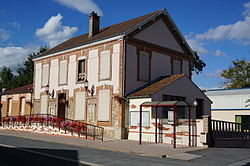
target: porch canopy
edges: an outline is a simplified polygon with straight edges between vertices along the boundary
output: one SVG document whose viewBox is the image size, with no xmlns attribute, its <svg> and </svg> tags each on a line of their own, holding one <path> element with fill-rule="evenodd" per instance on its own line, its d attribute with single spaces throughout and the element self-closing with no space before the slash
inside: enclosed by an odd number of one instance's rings
<svg viewBox="0 0 250 166">
<path fill-rule="evenodd" d="M 189 147 L 191 144 L 191 136 L 190 138 L 191 132 L 191 123 L 190 118 L 191 120 L 190 113 L 190 105 L 185 101 L 155 101 L 153 102 L 145 102 L 140 105 L 140 109 L 139 124 L 140 122 L 139 131 L 139 144 L 141 144 L 142 140 L 142 111 L 143 107 L 156 107 L 156 112 L 157 112 L 157 107 L 170 107 L 173 112 L 173 131 L 174 143 L 173 147 L 176 148 L 176 115 L 177 107 L 188 107 L 189 123 Z M 157 113 L 156 113 L 155 124 L 155 143 L 157 143 Z"/>
</svg>

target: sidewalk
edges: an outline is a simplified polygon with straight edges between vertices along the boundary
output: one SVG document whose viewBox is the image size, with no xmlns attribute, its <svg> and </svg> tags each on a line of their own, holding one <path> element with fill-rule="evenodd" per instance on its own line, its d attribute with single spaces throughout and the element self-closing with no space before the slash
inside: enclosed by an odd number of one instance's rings
<svg viewBox="0 0 250 166">
<path fill-rule="evenodd" d="M 148 143 L 143 142 L 141 146 L 140 144 L 139 146 L 138 141 L 126 140 L 111 140 L 105 139 L 104 142 L 97 140 L 96 141 L 83 139 L 84 138 L 70 137 L 53 135 L 39 134 L 34 134 L 25 132 L 13 131 L 0 130 L 0 135 L 5 135 L 18 137 L 36 140 L 66 144 L 77 146 L 88 147 L 98 149 L 106 150 L 123 152 L 128 153 L 133 153 L 138 155 L 154 157 L 165 157 L 184 160 L 189 160 L 200 157 L 202 156 L 200 156 L 192 154 L 186 152 L 198 150 L 202 149 L 204 148 L 194 147 L 180 147 L 180 146 L 175 149 L 172 148 L 172 145 L 159 143 L 160 144 Z"/>
</svg>

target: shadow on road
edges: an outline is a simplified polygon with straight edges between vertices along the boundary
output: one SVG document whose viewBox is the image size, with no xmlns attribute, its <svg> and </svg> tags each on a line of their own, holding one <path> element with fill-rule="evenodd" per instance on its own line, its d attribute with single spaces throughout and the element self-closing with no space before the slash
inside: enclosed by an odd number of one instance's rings
<svg viewBox="0 0 250 166">
<path fill-rule="evenodd" d="M 45 166 L 54 165 L 52 166 L 58 165 L 69 166 L 73 166 L 84 165 L 79 163 L 78 156 L 78 152 L 75 150 L 55 149 L 48 149 L 28 148 L 22 148 L 0 147 L 0 165 L 12 166 L 21 165 L 26 165 L 24 166 L 30 165 L 34 166 L 35 165 L 47 165 Z"/>
</svg>

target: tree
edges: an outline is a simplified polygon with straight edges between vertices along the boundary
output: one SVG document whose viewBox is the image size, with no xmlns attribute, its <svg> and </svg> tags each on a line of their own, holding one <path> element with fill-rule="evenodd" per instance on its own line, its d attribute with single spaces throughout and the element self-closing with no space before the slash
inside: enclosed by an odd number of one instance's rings
<svg viewBox="0 0 250 166">
<path fill-rule="evenodd" d="M 17 68 L 17 73 L 18 73 L 17 77 L 17 81 L 18 87 L 20 86 L 29 85 L 27 84 L 32 84 L 33 80 L 34 68 L 34 64 L 33 59 L 38 56 L 42 53 L 48 50 L 50 48 L 47 46 L 43 46 L 45 47 L 41 47 L 37 53 L 33 52 L 33 53 L 28 55 L 27 59 L 26 59 L 21 67 Z"/>
<path fill-rule="evenodd" d="M 244 107 L 249 107 L 250 106 L 250 101 L 250 99 L 249 99 L 245 102 L 248 103 L 249 103 L 249 104 L 248 104 Z"/>
<path fill-rule="evenodd" d="M 224 84 L 226 87 L 227 88 L 239 88 L 250 87 L 250 62 L 247 61 L 243 59 L 244 60 L 240 60 L 236 59 L 238 60 L 232 61 L 232 63 L 228 69 L 222 71 L 221 76 L 222 77 L 226 79 L 226 80 L 224 83 Z"/>
<path fill-rule="evenodd" d="M 192 58 L 191 65 L 191 70 L 196 72 L 196 74 L 197 74 L 203 71 L 203 68 L 207 65 L 204 63 L 205 62 L 201 60 L 196 51 L 195 50 L 194 55 Z"/>
<path fill-rule="evenodd" d="M 4 89 L 3 88 L 7 90 L 14 88 L 16 88 L 17 87 L 16 82 L 16 77 L 11 71 L 11 69 L 5 66 L 3 66 L 2 70 L 0 72 L 0 90 Z"/>
</svg>

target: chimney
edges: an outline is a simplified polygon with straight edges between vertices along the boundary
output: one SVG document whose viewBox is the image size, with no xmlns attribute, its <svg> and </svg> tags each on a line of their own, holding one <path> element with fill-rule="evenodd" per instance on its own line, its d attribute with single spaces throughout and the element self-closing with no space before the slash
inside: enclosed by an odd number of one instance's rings
<svg viewBox="0 0 250 166">
<path fill-rule="evenodd" d="M 98 33 L 99 33 L 100 16 L 96 15 L 98 14 L 96 13 L 93 11 L 92 11 L 89 16 L 89 37 L 91 37 L 97 34 Z"/>
</svg>

